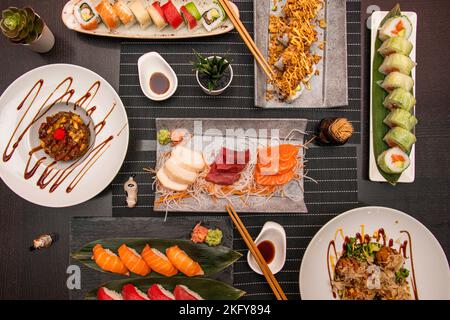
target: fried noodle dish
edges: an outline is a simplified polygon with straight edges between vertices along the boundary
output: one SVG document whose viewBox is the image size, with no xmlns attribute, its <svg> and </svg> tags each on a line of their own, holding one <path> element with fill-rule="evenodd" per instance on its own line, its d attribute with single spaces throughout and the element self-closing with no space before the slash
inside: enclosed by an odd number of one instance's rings
<svg viewBox="0 0 450 320">
<path fill-rule="evenodd" d="M 418 299 L 416 290 L 414 269 L 412 262 L 411 239 L 408 231 L 401 231 L 408 234 L 409 239 L 400 244 L 398 249 L 394 248 L 394 242 L 391 238 L 387 243 L 383 229 L 379 229 L 372 237 L 358 233 L 353 237 L 345 237 L 342 252 L 339 256 L 337 252 L 334 240 L 330 242 L 327 255 L 328 269 L 333 296 L 345 300 L 412 300 L 411 287 L 414 294 L 414 298 Z M 405 264 L 407 259 L 411 259 L 411 270 L 407 269 Z M 407 257 L 408 240 L 410 248 L 410 256 Z M 334 258 L 340 256 L 335 265 Z M 379 242 L 380 238 L 384 240 Z"/>
<path fill-rule="evenodd" d="M 315 70 L 314 66 L 323 58 L 321 56 L 312 52 L 312 45 L 318 41 L 317 25 L 325 29 L 326 25 L 324 20 L 317 21 L 317 15 L 324 5 L 323 0 L 286 0 L 285 4 L 282 8 L 280 14 L 271 14 L 269 24 L 269 55 L 268 60 L 269 64 L 275 67 L 275 77 L 272 84 L 278 91 L 277 93 L 282 100 L 293 100 L 298 97 L 303 87 L 309 88 L 309 81 L 314 74 L 318 76 L 319 70 Z M 275 89 L 268 89 L 267 94 L 267 100 L 273 99 Z M 323 48 L 323 44 L 319 44 L 319 48 Z"/>
</svg>

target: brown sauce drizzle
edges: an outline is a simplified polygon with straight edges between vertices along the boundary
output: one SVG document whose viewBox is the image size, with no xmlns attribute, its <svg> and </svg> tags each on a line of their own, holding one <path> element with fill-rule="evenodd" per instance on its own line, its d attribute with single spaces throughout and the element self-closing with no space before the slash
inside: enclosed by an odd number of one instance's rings
<svg viewBox="0 0 450 320">
<path fill-rule="evenodd" d="M 412 283 L 412 287 L 415 299 L 415 300 L 419 300 L 419 298 L 417 288 L 415 272 L 413 259 L 412 246 L 412 239 L 410 233 L 406 230 L 401 230 L 400 233 L 404 233 L 407 235 L 409 243 L 409 253 L 410 257 L 409 258 L 411 263 Z M 407 243 L 405 240 L 404 244 L 406 243 L 407 245 Z M 405 252 L 406 250 L 406 245 L 405 247 Z"/>
<path fill-rule="evenodd" d="M 333 241 L 332 239 L 329 243 L 327 251 L 327 268 L 330 285 L 331 285 L 332 289 L 333 298 L 336 298 L 336 294 L 334 290 L 333 280 L 331 268 L 333 266 L 330 266 L 330 249 L 333 248 L 334 254 L 337 260 L 337 256 L 338 257 L 335 243 L 334 239 Z"/>
<path fill-rule="evenodd" d="M 3 162 L 9 161 L 25 135 L 35 123 L 43 117 L 58 103 L 65 100 L 68 105 L 76 90 L 72 89 L 73 77 L 67 77 L 55 87 L 53 91 L 39 108 L 31 121 L 20 134 L 17 138 L 14 143 L 12 143 L 17 132 L 27 114 L 31 108 L 34 102 L 39 95 L 44 83 L 43 79 L 38 80 L 26 95 L 17 108 L 18 111 L 22 109 L 27 102 L 31 99 L 24 113 L 19 120 L 15 128 L 3 153 Z M 71 174 L 78 167 L 83 164 L 80 170 L 72 180 L 66 190 L 68 194 L 75 188 L 84 176 L 110 146 L 109 142 L 114 138 L 110 136 L 96 146 L 91 146 L 84 158 L 86 161 L 81 161 L 82 158 L 77 159 L 69 166 L 63 170 L 59 169 L 49 178 L 50 174 L 55 170 L 54 165 L 58 162 L 54 161 L 47 165 L 36 183 L 39 188 L 44 189 L 51 183 L 53 183 L 49 190 L 50 193 L 54 192 Z M 74 110 L 78 107 L 83 108 L 88 116 L 92 115 L 97 108 L 96 106 L 88 107 L 98 92 L 100 87 L 100 81 L 96 81 L 91 86 L 74 104 Z M 45 156 L 38 159 L 30 169 L 33 154 L 43 148 L 39 146 L 30 150 L 28 160 L 24 172 L 24 178 L 28 180 L 33 176 L 46 158 Z M 94 130 L 96 135 L 100 133 L 106 125 L 106 121 L 116 106 L 115 102 L 103 120 L 94 126 Z M 62 95 L 53 100 L 52 99 L 56 92 L 66 84 L 64 92 Z M 120 133 L 126 126 L 125 124 Z"/>
</svg>

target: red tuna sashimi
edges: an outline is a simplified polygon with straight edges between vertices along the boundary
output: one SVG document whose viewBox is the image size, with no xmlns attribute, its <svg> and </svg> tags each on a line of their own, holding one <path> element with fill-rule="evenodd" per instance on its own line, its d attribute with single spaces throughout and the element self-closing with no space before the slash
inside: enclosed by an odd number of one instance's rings
<svg viewBox="0 0 450 320">
<path fill-rule="evenodd" d="M 195 292 L 191 290 L 187 287 L 183 285 L 177 285 L 174 290 L 174 295 L 176 300 L 204 300 L 200 295 Z"/>
<path fill-rule="evenodd" d="M 180 9 L 185 22 L 187 25 L 189 30 L 190 30 L 194 29 L 197 25 L 197 21 L 194 16 L 192 16 L 186 8 L 185 6 L 182 6 Z"/>
<path fill-rule="evenodd" d="M 172 2 L 171 0 L 170 0 L 161 7 L 164 13 L 164 15 L 168 23 L 175 29 L 176 29 L 183 23 L 183 19 L 182 17 L 175 6 Z"/>
<path fill-rule="evenodd" d="M 123 286 L 122 291 L 122 296 L 124 300 L 149 300 L 149 298 L 143 292 L 133 285 L 131 284 L 127 284 Z"/>
<path fill-rule="evenodd" d="M 217 157 L 215 161 L 211 166 L 208 174 L 205 179 L 210 182 L 220 185 L 231 185 L 240 179 L 240 174 L 244 169 L 249 161 L 250 155 L 249 149 L 244 152 L 239 152 L 227 149 L 226 147 L 222 148 L 220 153 Z"/>
<path fill-rule="evenodd" d="M 160 285 L 158 284 L 153 284 L 148 290 L 147 294 L 151 301 L 152 300 L 175 300 L 175 298 L 173 294 Z"/>
<path fill-rule="evenodd" d="M 218 172 L 216 163 L 212 163 L 210 170 L 205 178 L 206 181 L 216 184 L 221 185 L 231 185 L 237 181 L 240 177 L 240 171 L 238 172 L 229 172 L 219 171 Z"/>
<path fill-rule="evenodd" d="M 220 153 L 217 157 L 215 161 L 218 164 L 222 164 L 231 165 L 235 164 L 244 165 L 244 166 L 249 162 L 250 156 L 250 152 L 251 151 L 247 150 L 244 152 L 240 152 L 228 149 L 224 147 L 223 146 Z"/>
<path fill-rule="evenodd" d="M 97 299 L 100 300 L 123 300 L 122 295 L 119 293 L 115 291 L 109 289 L 105 287 L 102 287 L 98 289 L 97 294 Z"/>
</svg>

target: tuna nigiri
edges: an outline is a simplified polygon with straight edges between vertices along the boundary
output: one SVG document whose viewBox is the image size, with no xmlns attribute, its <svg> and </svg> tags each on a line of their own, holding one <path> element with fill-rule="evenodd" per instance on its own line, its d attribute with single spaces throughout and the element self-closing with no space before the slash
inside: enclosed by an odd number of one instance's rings
<svg viewBox="0 0 450 320">
<path fill-rule="evenodd" d="M 96 244 L 93 249 L 93 256 L 92 258 L 101 269 L 118 274 L 129 275 L 128 270 L 124 264 L 117 255 L 108 249 L 104 249 L 101 244 Z"/>
<path fill-rule="evenodd" d="M 176 286 L 174 290 L 174 295 L 176 300 L 204 300 L 200 295 L 195 292 L 191 290 L 186 286 L 182 285 L 176 285 Z"/>
<path fill-rule="evenodd" d="M 175 298 L 173 294 L 160 285 L 158 284 L 153 284 L 148 290 L 147 294 L 151 301 L 152 300 L 175 300 Z"/>
<path fill-rule="evenodd" d="M 200 265 L 189 257 L 187 254 L 176 245 L 166 249 L 166 254 L 171 263 L 181 272 L 187 276 L 191 277 L 204 275 L 204 272 Z"/>
<path fill-rule="evenodd" d="M 123 300 L 149 300 L 149 299 L 145 293 L 144 293 L 135 286 L 131 284 L 127 284 L 123 286 L 122 290 L 122 294 Z"/>
<path fill-rule="evenodd" d="M 174 4 L 173 4 L 171 0 L 167 2 L 161 7 L 164 13 L 164 15 L 167 21 L 172 27 L 172 28 L 176 29 L 183 23 L 183 19 L 181 15 L 178 11 Z"/>
<path fill-rule="evenodd" d="M 153 21 L 158 28 L 160 30 L 161 30 L 167 26 L 167 22 L 165 18 L 164 13 L 160 5 L 159 1 L 156 1 L 146 8 Z"/>
<path fill-rule="evenodd" d="M 156 272 L 165 276 L 170 277 L 178 273 L 178 271 L 172 264 L 166 256 L 158 250 L 154 248 L 150 248 L 150 246 L 146 245 L 143 250 L 141 254 L 142 257 L 149 267 Z"/>
<path fill-rule="evenodd" d="M 132 272 L 139 275 L 144 276 L 150 273 L 151 270 L 139 254 L 133 249 L 128 247 L 123 243 L 118 250 L 119 256 L 127 268 Z"/>
<path fill-rule="evenodd" d="M 123 300 L 122 295 L 119 293 L 115 291 L 109 289 L 105 287 L 102 287 L 98 289 L 97 294 L 97 299 L 100 300 Z"/>
<path fill-rule="evenodd" d="M 188 29 L 191 30 L 195 29 L 197 26 L 197 22 L 196 18 L 192 15 L 191 14 L 185 6 L 183 6 L 180 8 L 181 14 L 182 16 L 184 21 L 187 25 Z"/>
</svg>

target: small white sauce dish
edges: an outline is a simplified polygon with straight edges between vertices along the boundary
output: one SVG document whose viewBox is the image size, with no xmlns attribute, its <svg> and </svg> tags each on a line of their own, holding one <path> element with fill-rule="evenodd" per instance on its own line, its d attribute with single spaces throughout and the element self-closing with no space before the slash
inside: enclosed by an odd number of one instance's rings
<svg viewBox="0 0 450 320">
<path fill-rule="evenodd" d="M 156 52 L 150 52 L 143 55 L 138 59 L 138 68 L 140 84 L 141 89 L 146 96 L 150 99 L 156 101 L 162 101 L 167 99 L 171 97 L 175 92 L 177 88 L 178 84 L 178 79 L 173 69 L 161 55 Z M 150 79 L 151 75 L 158 72 L 164 74 L 168 79 L 170 84 L 169 88 L 165 93 L 161 94 L 157 94 L 150 89 Z"/>
<path fill-rule="evenodd" d="M 273 260 L 267 265 L 273 274 L 278 273 L 283 267 L 285 263 L 286 259 L 286 234 L 284 229 L 281 225 L 277 223 L 272 221 L 267 221 L 264 225 L 255 241 L 256 246 L 257 245 L 266 240 L 271 242 L 274 246 L 275 250 L 275 254 Z M 249 265 L 252 270 L 259 274 L 263 274 L 251 252 L 249 251 L 247 255 L 247 260 Z"/>
</svg>

